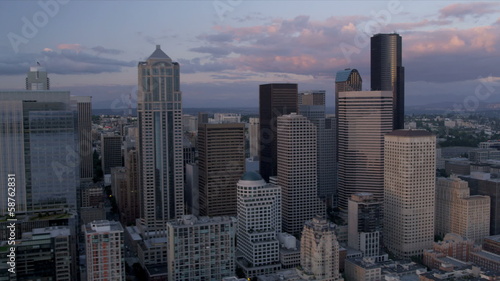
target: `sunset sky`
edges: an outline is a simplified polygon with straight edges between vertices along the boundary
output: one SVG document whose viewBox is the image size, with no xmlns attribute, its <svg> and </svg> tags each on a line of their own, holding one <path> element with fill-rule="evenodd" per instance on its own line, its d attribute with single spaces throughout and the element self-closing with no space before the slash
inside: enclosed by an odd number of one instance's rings
<svg viewBox="0 0 500 281">
<path fill-rule="evenodd" d="M 175 61 L 181 64 L 181 87 L 185 107 L 258 107 L 258 84 L 277 82 L 299 83 L 299 90 L 322 89 L 327 90 L 327 106 L 333 106 L 334 73 L 348 67 L 358 69 L 363 79 L 363 89 L 370 89 L 370 51 L 369 38 L 374 34 L 396 32 L 403 37 L 403 64 L 406 70 L 406 106 L 445 102 L 462 102 L 475 94 L 478 85 L 487 84 L 492 94 L 480 102 L 500 102 L 500 2 L 417 1 L 273 1 L 238 0 L 176 1 L 122 1 L 42 0 L 38 1 L 0 1 L 0 90 L 23 89 L 26 72 L 37 60 L 46 67 L 51 79 L 51 88 L 57 90 L 69 90 L 75 95 L 92 95 L 95 109 L 123 106 L 131 92 L 134 100 L 137 81 L 137 62 L 146 59 L 154 50 L 157 43 Z"/>
</svg>

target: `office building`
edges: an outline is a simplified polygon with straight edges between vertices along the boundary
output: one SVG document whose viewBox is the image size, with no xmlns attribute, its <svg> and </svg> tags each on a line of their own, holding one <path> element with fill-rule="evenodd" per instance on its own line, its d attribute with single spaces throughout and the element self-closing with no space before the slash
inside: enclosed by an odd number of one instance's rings
<svg viewBox="0 0 500 281">
<path fill-rule="evenodd" d="M 101 166 L 103 170 L 104 174 L 111 174 L 111 168 L 118 167 L 122 167 L 123 165 L 122 139 L 122 136 L 118 135 L 115 135 L 111 133 L 112 134 L 101 134 Z"/>
<path fill-rule="evenodd" d="M 39 62 L 38 61 L 36 66 L 34 66 L 30 67 L 30 71 L 27 73 L 26 82 L 26 90 L 50 90 L 50 80 L 48 77 L 47 72 L 45 68 L 41 66 Z"/>
<path fill-rule="evenodd" d="M 31 211 L 66 208 L 75 211 L 77 207 L 77 192 L 80 180 L 79 153 L 76 112 L 71 106 L 69 91 L 2 91 L 0 95 L 0 154 L 3 158 L 0 162 L 0 181 L 7 183 L 9 174 L 14 175 L 16 184 L 16 213 Z M 0 214 L 5 214 L 7 210 L 7 191 L 0 195 Z"/>
<path fill-rule="evenodd" d="M 422 255 L 424 249 L 431 248 L 434 238 L 435 186 L 435 156 L 436 136 L 424 130 L 395 130 L 385 136 L 384 195 L 384 244 L 391 253 L 400 258 L 408 258 L 415 256 Z"/>
<path fill-rule="evenodd" d="M 240 123 L 241 121 L 241 114 L 235 113 L 214 113 L 213 123 Z"/>
<path fill-rule="evenodd" d="M 236 208 L 236 184 L 245 171 L 245 123 L 235 123 L 213 124 L 204 123 L 199 125 L 197 141 L 199 177 L 199 204 L 201 216 L 236 216 L 237 213 Z"/>
<path fill-rule="evenodd" d="M 316 128 L 313 123 L 304 116 L 292 113 L 278 117 L 277 124 L 277 139 L 278 151 L 277 149 L 278 170 L 277 183 L 282 189 L 282 201 L 283 231 L 293 235 L 300 234 L 305 221 L 312 219 L 315 215 L 324 215 L 326 210 L 326 205 L 318 198 L 317 181 L 317 145 Z"/>
<path fill-rule="evenodd" d="M 469 187 L 467 182 L 459 179 L 456 175 L 449 178 L 438 178 L 436 185 L 435 234 L 443 237 L 448 233 L 453 233 L 481 244 L 483 238 L 489 236 L 490 220 L 490 196 L 475 195 L 471 196 Z"/>
<path fill-rule="evenodd" d="M 380 255 L 380 246 L 382 230 L 382 201 L 374 199 L 373 194 L 367 193 L 356 193 L 351 196 L 348 203 L 348 246 L 362 252 L 364 257 L 374 257 Z"/>
<path fill-rule="evenodd" d="M 238 239 L 237 250 L 237 264 L 243 271 L 246 277 L 252 278 L 262 274 L 273 273 L 281 269 L 279 258 L 279 242 L 277 236 L 281 231 L 281 188 L 271 183 L 266 183 L 262 177 L 256 172 L 246 172 L 237 183 L 238 220 L 237 235 Z"/>
<path fill-rule="evenodd" d="M 323 280 L 328 281 L 343 280 L 339 272 L 339 244 L 336 238 L 335 231 L 335 225 L 328 222 L 325 218 L 315 217 L 314 218 L 305 222 L 301 238 L 301 270 L 303 275 L 308 276 L 314 276 L 312 280 Z"/>
<path fill-rule="evenodd" d="M 371 87 L 372 91 L 391 91 L 393 95 L 393 129 L 404 129 L 404 99 L 405 95 L 404 88 L 404 68 L 402 65 L 402 39 L 400 35 L 396 33 L 390 34 L 377 34 L 371 37 Z"/>
<path fill-rule="evenodd" d="M 254 158 L 259 157 L 259 148 L 260 150 L 259 142 L 260 136 L 259 129 L 260 125 L 259 118 L 249 118 L 249 125 L 248 129 L 249 141 L 249 154 L 251 158 Z"/>
<path fill-rule="evenodd" d="M 92 180 L 93 176 L 93 157 L 92 134 L 92 105 L 91 96 L 71 96 L 72 101 L 76 104 L 78 115 L 77 117 L 78 121 L 79 147 L 80 163 L 80 177 L 82 181 L 88 181 Z"/>
<path fill-rule="evenodd" d="M 68 281 L 73 280 L 77 272 L 76 256 L 77 256 L 75 236 L 71 234 L 71 229 L 67 226 L 53 226 L 55 227 L 36 228 L 29 232 L 23 233 L 22 238 L 16 241 L 16 274 L 17 280 L 64 280 Z"/>
<path fill-rule="evenodd" d="M 346 68 L 346 69 L 337 72 L 335 80 L 335 116 L 338 117 L 339 115 L 338 108 L 339 110 L 339 93 L 341 92 L 362 91 L 362 79 L 357 69 Z"/>
<path fill-rule="evenodd" d="M 347 211 L 348 200 L 352 194 L 363 192 L 372 193 L 377 200 L 382 200 L 384 188 L 384 135 L 392 131 L 392 93 L 387 91 L 353 91 L 349 92 L 339 92 L 338 103 L 338 177 L 339 206 L 342 210 Z"/>
<path fill-rule="evenodd" d="M 260 151 L 259 158 L 260 161 L 259 166 L 260 173 L 265 180 L 269 182 L 269 176 L 277 176 L 277 118 L 282 115 L 294 112 L 298 112 L 298 84 L 276 84 L 268 84 L 260 85 L 259 90 L 259 109 L 260 131 L 259 147 Z"/>
<path fill-rule="evenodd" d="M 235 268 L 235 243 L 236 219 L 231 217 L 212 217 L 214 218 L 203 217 L 197 218 L 192 215 L 185 215 L 178 219 L 170 222 L 167 225 L 169 241 L 168 246 L 168 280 L 186 281 L 203 280 L 220 280 L 225 277 L 234 276 Z"/>
<path fill-rule="evenodd" d="M 139 180 L 141 204 L 141 216 L 137 224 L 143 240 L 138 250 L 138 255 L 142 265 L 166 263 L 166 221 L 177 218 L 184 214 L 184 179 L 182 131 L 182 97 L 180 89 L 179 63 L 175 62 L 162 51 L 158 44 L 155 51 L 144 61 L 138 63 L 138 109 L 139 141 L 138 146 Z"/>
<path fill-rule="evenodd" d="M 135 223 L 136 219 L 140 217 L 140 206 L 139 185 L 138 162 L 138 153 L 136 148 L 129 150 L 125 152 L 125 170 L 126 176 L 125 181 L 126 183 L 125 188 L 122 192 L 122 202 L 119 208 L 120 212 L 120 219 L 123 224 L 127 225 Z"/>
<path fill-rule="evenodd" d="M 484 239 L 483 245 L 483 249 L 486 251 L 488 251 L 500 255 L 500 235 L 496 235 L 494 236 L 489 236 Z"/>
<path fill-rule="evenodd" d="M 490 235 L 496 235 L 500 234 L 500 178 L 492 178 L 494 174 L 478 172 L 474 172 L 469 176 L 459 176 L 462 180 L 467 181 L 469 186 L 471 195 L 480 195 L 489 196 L 491 201 L 490 204 Z"/>
<path fill-rule="evenodd" d="M 123 228 L 119 222 L 102 220 L 100 221 L 94 221 L 84 226 L 83 229 L 85 239 L 86 253 L 86 257 L 87 279 L 97 281 L 113 280 L 120 281 L 125 280 L 124 247 Z"/>
<path fill-rule="evenodd" d="M 318 184 L 317 188 L 319 197 L 325 201 L 330 206 L 336 206 L 337 192 L 337 167 L 335 159 L 336 155 L 336 137 L 335 118 L 325 118 L 325 90 L 314 90 L 299 93 L 299 113 L 307 118 L 316 126 L 317 136 L 317 174 Z"/>
</svg>

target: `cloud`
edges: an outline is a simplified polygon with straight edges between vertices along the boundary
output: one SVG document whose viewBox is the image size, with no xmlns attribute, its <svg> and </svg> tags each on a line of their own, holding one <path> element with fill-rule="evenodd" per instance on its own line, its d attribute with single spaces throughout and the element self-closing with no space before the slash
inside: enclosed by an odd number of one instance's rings
<svg viewBox="0 0 500 281">
<path fill-rule="evenodd" d="M 84 49 L 80 44 L 59 44 L 58 46 L 57 44 L 57 49 L 62 50 L 73 50 L 78 52 Z"/>
<path fill-rule="evenodd" d="M 32 64 L 37 61 L 44 65 L 50 73 L 59 74 L 94 74 L 112 72 L 121 72 L 123 67 L 133 67 L 136 63 L 133 61 L 124 61 L 97 56 L 83 51 L 86 49 L 78 44 L 61 44 L 57 46 L 58 51 L 55 51 L 50 48 L 44 48 L 42 52 L 38 53 L 21 53 L 14 55 L 0 55 L 0 75 L 13 75 L 26 74 Z"/>
<path fill-rule="evenodd" d="M 180 65 L 181 71 L 183 73 L 209 72 L 218 72 L 237 68 L 233 65 L 229 64 L 222 61 L 206 62 L 202 62 L 200 58 L 196 58 L 191 60 L 187 59 L 179 59 L 178 61 Z"/>
<path fill-rule="evenodd" d="M 229 53 L 231 52 L 223 48 L 210 46 L 204 46 L 206 47 L 201 47 L 191 48 L 190 51 L 202 53 L 208 53 L 214 56 L 223 56 L 231 54 Z"/>
<path fill-rule="evenodd" d="M 102 46 L 97 46 L 95 47 L 89 48 L 99 54 L 106 54 L 117 55 L 123 53 L 123 51 L 122 50 L 114 49 L 109 49 L 105 48 Z"/>
<path fill-rule="evenodd" d="M 202 46 L 190 50 L 204 54 L 197 59 L 179 60 L 182 69 L 191 73 L 216 71 L 223 71 L 288 74 L 316 78 L 333 77 L 336 72 L 347 67 L 356 68 L 361 71 L 365 81 L 369 81 L 370 55 L 370 35 L 363 32 L 366 24 L 374 20 L 368 16 L 331 17 L 324 20 L 312 20 L 309 16 L 302 15 L 289 19 L 274 19 L 260 25 L 241 26 L 215 25 L 211 34 L 204 34 L 199 36 Z M 453 28 L 453 20 L 446 18 L 439 18 L 442 12 L 431 17 L 414 22 L 392 22 L 384 26 L 379 26 L 380 32 L 391 32 L 396 29 L 403 37 L 403 64 L 406 68 L 406 81 L 456 81 L 476 79 L 478 75 L 483 75 L 487 72 L 496 75 L 500 71 L 492 62 L 494 57 L 500 56 L 500 24 L 470 27 Z M 341 47 L 348 45 L 353 52 L 348 58 Z M 479 8 L 472 13 L 480 13 Z M 451 15 L 451 9 L 445 10 Z M 235 80 L 232 75 L 228 80 Z M 217 76 L 219 80 L 225 76 Z"/>
<path fill-rule="evenodd" d="M 447 6 L 443 8 L 439 11 L 440 15 L 440 18 L 457 18 L 463 21 L 466 16 L 470 16 L 476 18 L 483 16 L 483 15 L 495 13 L 499 11 L 500 3 L 486 2 L 475 2 L 473 3 L 462 3 L 452 4 Z"/>
</svg>

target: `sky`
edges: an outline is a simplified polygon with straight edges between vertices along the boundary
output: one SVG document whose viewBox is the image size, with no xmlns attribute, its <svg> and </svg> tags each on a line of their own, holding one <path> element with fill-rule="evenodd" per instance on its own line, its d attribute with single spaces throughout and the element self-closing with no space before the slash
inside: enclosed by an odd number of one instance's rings
<svg viewBox="0 0 500 281">
<path fill-rule="evenodd" d="M 468 110 L 481 103 L 500 102 L 500 2 L 444 1 L 327 1 L 279 1 L 235 0 L 167 1 L 27 0 L 7 0 L 0 3 L 0 90 L 23 90 L 27 71 L 38 61 L 48 70 L 53 90 L 70 90 L 73 95 L 92 95 L 95 108 L 126 108 L 129 104 L 136 107 L 137 63 L 146 59 L 159 43 L 164 52 L 181 65 L 181 89 L 183 93 L 183 107 L 258 107 L 258 85 L 266 83 L 298 83 L 299 91 L 315 89 L 327 90 L 327 106 L 333 106 L 335 73 L 346 68 L 357 68 L 363 78 L 363 89 L 370 90 L 370 37 L 377 33 L 399 33 L 403 39 L 403 64 L 405 68 L 406 94 L 406 106 L 447 102 Z"/>
</svg>

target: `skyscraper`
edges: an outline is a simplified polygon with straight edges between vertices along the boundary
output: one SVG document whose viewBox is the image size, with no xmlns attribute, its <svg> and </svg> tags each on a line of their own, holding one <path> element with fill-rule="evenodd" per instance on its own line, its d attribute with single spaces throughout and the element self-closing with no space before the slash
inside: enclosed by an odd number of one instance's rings
<svg viewBox="0 0 500 281">
<path fill-rule="evenodd" d="M 260 123 L 259 118 L 249 118 L 249 130 L 248 128 L 249 134 L 249 154 L 251 158 L 258 157 L 259 155 L 259 138 L 260 136 L 259 131 Z"/>
<path fill-rule="evenodd" d="M 435 165 L 436 136 L 424 130 L 395 130 L 385 136 L 384 183 L 384 243 L 388 250 L 400 258 L 408 258 L 422 254 L 424 249 L 431 248 L 434 238 L 435 174 L 436 172 Z"/>
<path fill-rule="evenodd" d="M 373 193 L 375 199 L 383 200 L 384 182 L 384 135 L 392 131 L 392 93 L 387 91 L 354 91 L 350 92 L 340 92 L 338 100 L 338 177 L 339 207 L 347 211 L 348 201 L 352 194 L 363 192 Z"/>
<path fill-rule="evenodd" d="M 142 228 L 143 239 L 147 240 L 151 237 L 153 242 L 145 242 L 139 251 L 139 255 L 144 259 L 143 264 L 162 263 L 166 262 L 166 221 L 179 217 L 184 214 L 183 157 L 182 128 L 182 97 L 180 89 L 179 63 L 175 62 L 162 51 L 158 44 L 155 50 L 147 60 L 138 64 L 138 110 L 139 142 L 138 147 L 141 196 L 141 217 L 137 224 Z"/>
<path fill-rule="evenodd" d="M 90 181 L 93 177 L 93 158 L 92 135 L 92 107 L 91 96 L 71 96 L 72 101 L 77 104 L 76 105 L 78 116 L 79 152 L 80 156 L 80 176 L 81 180 L 86 181 Z"/>
<path fill-rule="evenodd" d="M 403 129 L 404 125 L 404 68 L 402 65 L 402 39 L 400 35 L 396 33 L 390 34 L 376 34 L 371 39 L 371 89 L 374 91 L 391 91 L 393 94 L 393 118 L 394 122 L 393 127 L 395 129 Z"/>
<path fill-rule="evenodd" d="M 198 150 L 199 184 L 200 216 L 236 216 L 237 212 L 236 205 L 236 184 L 245 171 L 245 123 L 239 123 L 213 124 L 205 123 L 201 123 L 198 128 L 197 146 Z"/>
<path fill-rule="evenodd" d="M 277 160 L 278 168 L 277 183 L 282 189 L 282 203 L 283 231 L 294 235 L 300 233 L 303 227 L 305 221 L 312 219 L 316 215 L 325 215 L 326 207 L 324 203 L 318 198 L 317 181 L 317 145 L 316 126 L 304 116 L 293 113 L 278 117 L 277 124 Z"/>
<path fill-rule="evenodd" d="M 237 263 L 243 270 L 246 277 L 255 277 L 260 274 L 273 273 L 281 268 L 279 261 L 279 243 L 277 235 L 281 232 L 281 192 L 280 187 L 270 183 L 266 183 L 258 173 L 254 172 L 246 172 L 237 183 L 238 223 L 237 231 L 238 243 Z"/>
<path fill-rule="evenodd" d="M 79 152 L 77 128 L 77 114 L 71 104 L 69 91 L 7 91 L 0 93 L 0 154 L 3 160 L 0 160 L 1 180 L 7 182 L 8 173 L 14 175 L 16 184 L 16 211 L 20 213 L 45 209 L 68 209 L 76 212 L 77 204 L 77 189 L 79 185 Z M 0 214 L 7 212 L 7 191 L 0 195 Z"/>
<path fill-rule="evenodd" d="M 39 62 L 38 61 L 36 66 L 34 66 L 30 67 L 30 71 L 27 73 L 26 84 L 26 90 L 50 90 L 50 85 L 49 80 L 46 69 L 45 68 L 41 66 Z"/>
<path fill-rule="evenodd" d="M 118 167 L 123 167 L 122 136 L 112 134 L 101 134 L 101 166 L 103 170 L 104 174 L 111 174 L 111 168 Z"/>
<path fill-rule="evenodd" d="M 293 112 L 298 112 L 298 84 L 276 84 L 268 84 L 260 85 L 259 92 L 260 135 L 260 151 L 259 155 L 260 165 L 259 170 L 264 180 L 269 181 L 269 176 L 277 176 L 277 118 L 284 114 L 289 114 Z"/>
<path fill-rule="evenodd" d="M 338 117 L 338 109 L 339 107 L 338 102 L 339 98 L 338 94 L 341 92 L 362 91 L 362 79 L 357 69 L 352 69 L 348 68 L 343 70 L 336 73 L 335 88 L 335 116 Z"/>
<path fill-rule="evenodd" d="M 325 90 L 314 90 L 299 93 L 299 113 L 307 118 L 316 126 L 317 132 L 317 168 L 318 190 L 318 196 L 325 201 L 330 206 L 335 205 L 337 190 L 337 167 L 335 158 L 336 152 L 336 135 L 335 118 L 326 118 L 325 113 Z"/>
</svg>

